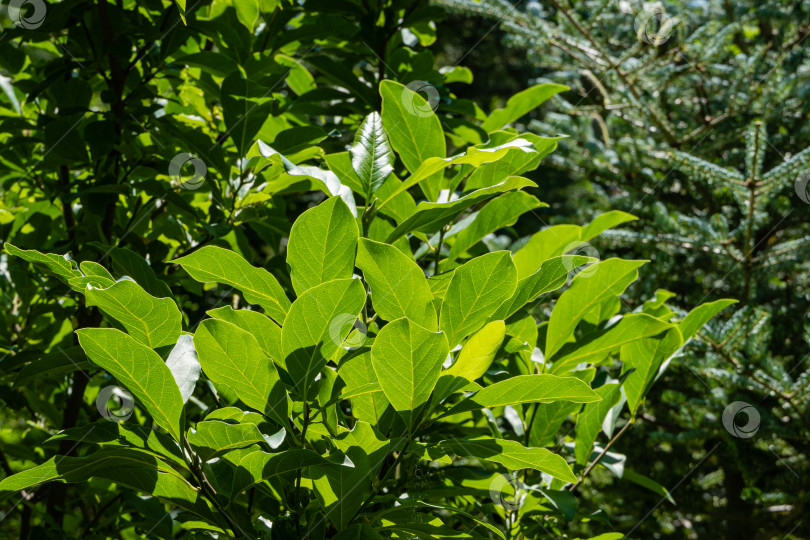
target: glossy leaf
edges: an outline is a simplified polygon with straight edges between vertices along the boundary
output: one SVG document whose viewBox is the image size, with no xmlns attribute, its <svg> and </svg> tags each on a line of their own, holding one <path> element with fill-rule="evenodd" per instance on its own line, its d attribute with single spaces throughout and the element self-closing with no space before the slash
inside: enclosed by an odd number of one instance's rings
<svg viewBox="0 0 810 540">
<path fill-rule="evenodd" d="M 380 82 L 380 93 L 382 100 L 381 118 L 385 129 L 389 135 L 391 144 L 409 171 L 413 172 L 429 157 L 446 157 L 446 148 L 444 134 L 439 119 L 433 112 L 430 105 L 421 96 L 397 82 L 387 79 Z"/>
<path fill-rule="evenodd" d="M 350 151 L 352 159 L 352 167 L 360 181 L 366 201 L 370 201 L 372 196 L 383 184 L 393 171 L 394 157 L 379 113 L 373 112 L 366 117 L 355 135 L 354 143 Z"/>
</svg>

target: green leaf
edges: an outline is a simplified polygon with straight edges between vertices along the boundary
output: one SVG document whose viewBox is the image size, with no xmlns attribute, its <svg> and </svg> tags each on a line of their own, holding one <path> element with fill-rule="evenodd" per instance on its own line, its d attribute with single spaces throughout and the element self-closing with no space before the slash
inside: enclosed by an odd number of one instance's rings
<svg viewBox="0 0 810 540">
<path fill-rule="evenodd" d="M 391 321 L 404 317 L 431 331 L 437 331 L 437 317 L 433 302 L 433 296 L 422 269 L 411 259 L 394 246 L 363 238 L 359 242 L 356 265 L 362 270 L 363 275 L 371 290 L 371 299 L 375 310 L 384 320 Z"/>
<path fill-rule="evenodd" d="M 543 472 L 566 482 L 575 482 L 576 478 L 564 458 L 544 448 L 527 448 L 515 441 L 499 439 L 476 439 L 470 440 L 451 439 L 440 442 L 440 446 L 446 451 L 454 453 L 460 456 L 499 463 L 511 471 L 515 471 L 528 468 Z"/>
<path fill-rule="evenodd" d="M 182 397 L 183 403 L 187 402 L 193 392 L 200 374 L 201 368 L 193 342 L 193 336 L 185 334 L 179 337 L 176 344 L 170 352 L 166 362 L 178 386 Z"/>
<path fill-rule="evenodd" d="M 585 226 L 579 226 L 566 224 L 549 227 L 533 235 L 529 241 L 520 249 L 513 256 L 519 277 L 523 278 L 532 274 L 546 261 L 552 257 L 558 256 L 576 249 L 605 230 L 638 218 L 634 216 L 620 211 L 611 211 L 597 217 L 589 224 Z M 588 253 L 579 253 L 579 255 L 588 255 Z"/>
<path fill-rule="evenodd" d="M 330 281 L 316 286 L 303 293 L 293 304 L 282 328 L 282 353 L 285 359 L 285 366 L 302 398 L 306 399 L 312 382 L 326 363 L 342 346 L 352 326 L 345 323 L 354 321 L 364 307 L 366 296 L 361 280 L 349 278 Z"/>
<path fill-rule="evenodd" d="M 501 128 L 519 119 L 540 105 L 555 94 L 568 90 L 570 88 L 562 85 L 546 83 L 537 85 L 522 91 L 509 98 L 504 108 L 497 109 L 490 114 L 481 126 L 485 131 L 490 132 Z"/>
<path fill-rule="evenodd" d="M 610 383 L 597 388 L 595 392 L 602 400 L 586 405 L 583 411 L 578 417 L 576 427 L 575 449 L 576 463 L 582 465 L 587 464 L 595 440 L 609 411 L 621 400 L 621 388 L 620 384 Z"/>
<path fill-rule="evenodd" d="M 365 119 L 356 133 L 353 146 L 350 151 L 352 159 L 352 167 L 360 181 L 365 199 L 369 203 L 373 194 L 380 188 L 393 171 L 394 157 L 379 113 L 372 111 Z"/>
<path fill-rule="evenodd" d="M 504 227 L 512 225 L 522 214 L 538 207 L 547 206 L 528 193 L 520 191 L 504 194 L 487 203 L 478 213 L 472 223 L 455 236 L 450 252 L 442 264 L 446 266 L 469 249 L 487 235 Z"/>
<path fill-rule="evenodd" d="M 92 245 L 102 251 L 105 256 L 109 256 L 112 260 L 113 266 L 113 270 L 120 275 L 131 277 L 150 294 L 158 298 L 171 297 L 172 295 L 171 291 L 167 284 L 158 278 L 155 271 L 143 257 L 132 251 L 127 248 L 112 247 L 98 242 L 91 242 Z"/>
<path fill-rule="evenodd" d="M 446 148 L 444 134 L 438 117 L 432 112 L 429 104 L 419 95 L 399 83 L 386 79 L 381 82 L 379 88 L 382 99 L 382 110 L 381 117 L 384 127 L 390 138 L 391 144 L 409 171 L 414 172 L 429 157 L 446 157 Z"/>
<path fill-rule="evenodd" d="M 126 387 L 153 418 L 156 424 L 168 431 L 177 442 L 181 440 L 181 425 L 183 410 L 183 400 L 172 373 L 158 354 L 121 331 L 110 328 L 87 328 L 76 331 L 81 346 L 90 360 L 113 375 Z"/>
<path fill-rule="evenodd" d="M 214 475 L 213 481 L 217 487 L 234 498 L 253 485 L 269 480 L 290 472 L 300 470 L 306 467 L 322 463 L 325 459 L 309 449 L 291 448 L 279 453 L 269 453 L 253 448 L 235 450 L 224 455 L 221 460 L 227 468 L 223 474 Z"/>
<path fill-rule="evenodd" d="M 235 392 L 245 405 L 261 412 L 267 412 L 284 427 L 288 426 L 287 395 L 274 364 L 262 351 L 253 335 L 234 324 L 216 319 L 206 319 L 200 323 L 193 339 L 202 369 L 210 380 L 216 385 L 223 385 Z"/>
<path fill-rule="evenodd" d="M 65 280 L 82 276 L 75 263 L 68 255 L 44 254 L 34 250 L 23 250 L 6 241 L 3 246 L 7 253 L 18 257 L 28 262 L 40 265 L 49 271 Z"/>
<path fill-rule="evenodd" d="M 562 355 L 555 360 L 551 369 L 552 374 L 563 374 L 581 363 L 597 361 L 614 351 L 618 351 L 623 345 L 648 337 L 656 335 L 674 327 L 670 324 L 643 313 L 633 313 L 622 317 L 618 322 L 596 338 L 584 344 L 577 343 L 564 347 L 561 351 Z"/>
<path fill-rule="evenodd" d="M 235 449 L 242 448 L 258 443 L 264 443 L 265 441 L 255 424 L 250 423 L 240 424 L 231 424 L 216 420 L 199 421 L 194 430 L 190 430 L 187 439 L 203 461 L 207 461 Z"/>
<path fill-rule="evenodd" d="M 245 309 L 235 310 L 229 306 L 222 307 L 205 312 L 213 318 L 222 320 L 235 325 L 251 333 L 258 343 L 263 352 L 275 362 L 283 367 L 283 356 L 281 350 L 281 328 L 271 319 L 262 313 Z"/>
<path fill-rule="evenodd" d="M 175 260 L 174 263 L 179 264 L 196 280 L 204 283 L 215 282 L 229 285 L 241 291 L 246 300 L 251 303 L 259 305 L 266 310 L 268 315 L 281 324 L 290 308 L 290 302 L 275 277 L 266 270 L 252 266 L 243 258 L 233 251 L 214 246 L 205 246 L 189 255 Z"/>
<path fill-rule="evenodd" d="M 572 280 L 572 284 L 560 297 L 554 307 L 547 328 L 545 350 L 545 359 L 549 361 L 573 334 L 575 328 L 581 319 L 595 306 L 613 296 L 619 296 L 638 276 L 638 268 L 647 261 L 633 261 L 617 259 L 610 259 L 599 262 L 589 269 L 586 274 L 580 273 Z"/>
<path fill-rule="evenodd" d="M 222 81 L 220 95 L 222 106 L 222 115 L 227 129 L 226 133 L 231 137 L 236 146 L 239 156 L 244 155 L 270 114 L 273 104 L 273 98 L 262 85 L 252 80 L 244 78 L 241 71 L 235 70 Z"/>
<path fill-rule="evenodd" d="M 408 189 L 430 178 L 451 165 L 468 164 L 480 169 L 488 164 L 506 159 L 511 155 L 515 154 L 537 156 L 537 152 L 532 147 L 531 143 L 524 139 L 520 138 L 509 141 L 503 145 L 492 147 L 473 147 L 461 154 L 447 158 L 428 158 L 411 175 L 406 181 L 402 182 L 392 192 L 380 197 L 383 201 L 377 205 L 378 210 L 383 208 Z M 512 175 L 506 174 L 484 186 L 479 187 L 489 187 L 502 181 Z M 467 186 L 467 191 L 475 189 L 475 186 Z"/>
<path fill-rule="evenodd" d="M 259 17 L 259 0 L 233 0 L 232 5 L 236 11 L 237 17 L 242 24 L 252 33 L 257 21 Z"/>
<path fill-rule="evenodd" d="M 107 289 L 88 288 L 85 292 L 88 306 L 97 306 L 107 315 L 120 322 L 133 338 L 153 349 L 163 346 L 176 343 L 181 331 L 181 314 L 175 302 L 169 298 L 155 298 L 133 281 L 127 279 L 123 279 Z"/>
<path fill-rule="evenodd" d="M 593 258 L 577 255 L 565 255 L 547 260 L 542 265 L 535 273 L 518 281 L 515 293 L 498 308 L 492 319 L 507 319 L 528 303 L 532 302 L 541 295 L 558 289 L 566 283 L 570 271 L 584 264 L 597 261 Z"/>
<path fill-rule="evenodd" d="M 485 374 L 494 359 L 496 354 L 502 343 L 505 336 L 505 325 L 503 321 L 494 321 L 487 324 L 472 336 L 464 345 L 459 354 L 457 359 L 442 375 L 447 375 L 461 377 L 471 383 Z"/>
<path fill-rule="evenodd" d="M 547 403 L 557 401 L 568 401 L 578 403 L 587 403 L 599 401 L 600 397 L 583 381 L 574 377 L 560 377 L 548 374 L 537 374 L 515 376 L 488 386 L 479 391 L 466 401 L 479 407 L 489 408 L 524 403 Z"/>
<path fill-rule="evenodd" d="M 442 203 L 430 202 L 421 202 L 410 216 L 396 227 L 389 235 L 386 241 L 392 243 L 404 234 L 411 232 L 422 232 L 430 234 L 436 232 L 444 225 L 449 222 L 466 209 L 497 194 L 528 187 L 537 187 L 534 183 L 522 177 L 512 176 L 502 182 L 493 186 L 474 191 L 456 200 Z"/>
<path fill-rule="evenodd" d="M 737 300 L 729 299 L 723 299 L 703 304 L 693 309 L 678 326 L 683 336 L 684 342 L 690 339 L 711 319 L 722 310 L 731 305 L 737 303 Z"/>
<path fill-rule="evenodd" d="M 622 346 L 620 354 L 620 359 L 622 363 L 622 371 L 626 376 L 623 385 L 630 413 L 635 413 L 645 396 L 663 362 L 673 355 L 684 342 L 678 329 L 674 328 L 658 339 L 641 339 Z"/>
<path fill-rule="evenodd" d="M 426 403 L 438 380 L 442 366 L 449 352 L 447 340 L 443 332 L 434 333 L 407 319 L 403 318 L 392 322 L 382 328 L 376 338 L 372 347 L 372 364 L 381 388 L 396 411 L 414 411 L 421 405 Z"/>
<path fill-rule="evenodd" d="M 623 473 L 622 478 L 643 487 L 660 496 L 666 498 L 671 504 L 676 504 L 669 490 L 662 485 L 648 477 L 640 474 L 630 469 L 625 468 Z"/>
<path fill-rule="evenodd" d="M 337 279 L 351 278 L 354 265 L 356 247 L 359 234 L 357 224 L 349 209 L 340 197 L 332 197 L 319 205 L 307 210 L 296 220 L 291 229 L 287 251 L 287 260 L 294 290 L 299 295 L 322 283 Z"/>
<path fill-rule="evenodd" d="M 529 444 L 533 446 L 541 447 L 557 443 L 556 439 L 560 436 L 557 432 L 567 417 L 581 408 L 581 404 L 577 403 L 559 401 L 550 403 L 541 403 L 536 405 L 531 422 L 531 429 L 529 433 Z"/>
<path fill-rule="evenodd" d="M 446 332 L 451 348 L 455 347 L 463 338 L 479 329 L 493 314 L 497 308 L 515 292 L 517 281 L 517 274 L 509 252 L 501 251 L 487 254 L 476 258 L 455 269 L 443 300 L 439 320 L 439 328 Z"/>
<path fill-rule="evenodd" d="M 0 484 L 0 503 L 18 491 L 51 481 L 59 481 L 71 483 L 81 482 L 93 477 L 103 478 L 136 491 L 147 493 L 180 507 L 213 523 L 217 522 L 198 490 L 190 485 L 179 473 L 147 452 L 125 448 L 106 448 L 84 457 L 56 456 L 37 466 L 6 478 Z"/>
<path fill-rule="evenodd" d="M 390 405 L 387 399 L 380 389 L 377 376 L 373 368 L 370 349 L 367 349 L 341 362 L 338 368 L 338 373 L 341 379 L 345 382 L 348 389 L 357 389 L 365 387 L 371 389 L 375 388 L 380 391 L 374 393 L 366 392 L 351 397 L 352 409 L 352 415 L 359 420 L 375 425 L 380 425 L 383 415 Z"/>
</svg>

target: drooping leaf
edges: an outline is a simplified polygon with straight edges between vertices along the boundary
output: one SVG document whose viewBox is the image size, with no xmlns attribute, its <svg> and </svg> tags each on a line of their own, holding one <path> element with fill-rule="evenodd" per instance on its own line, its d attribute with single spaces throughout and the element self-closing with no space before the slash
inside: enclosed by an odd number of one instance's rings
<svg viewBox="0 0 810 540">
<path fill-rule="evenodd" d="M 443 300 L 439 320 L 439 328 L 445 332 L 452 349 L 465 337 L 483 326 L 498 306 L 511 297 L 515 291 L 517 283 L 517 274 L 508 251 L 490 253 L 474 259 L 455 269 Z"/>
<path fill-rule="evenodd" d="M 361 280 L 349 278 L 330 281 L 311 288 L 296 299 L 282 328 L 282 351 L 285 365 L 300 395 L 306 398 L 312 382 L 326 363 L 342 346 L 365 302 L 366 296 Z"/>
<path fill-rule="evenodd" d="M 590 309 L 612 296 L 619 296 L 638 276 L 638 268 L 647 261 L 631 261 L 619 259 L 608 259 L 598 263 L 586 274 L 578 274 L 572 281 L 572 285 L 559 297 L 550 317 L 546 336 L 545 355 L 547 361 L 554 356 L 573 333 L 576 326 Z"/>
<path fill-rule="evenodd" d="M 76 331 L 81 346 L 91 361 L 117 378 L 154 419 L 155 423 L 169 432 L 176 441 L 180 441 L 183 406 L 183 399 L 171 371 L 157 353 L 119 330 L 110 328 L 87 328 Z"/>
<path fill-rule="evenodd" d="M 111 287 L 104 289 L 90 288 L 85 291 L 88 306 L 97 306 L 105 313 L 122 324 L 129 334 L 135 339 L 153 349 L 163 346 L 176 343 L 181 331 L 181 314 L 175 302 L 169 298 L 155 298 L 133 281 L 122 279 Z"/>
<path fill-rule="evenodd" d="M 401 412 L 408 411 L 413 412 L 420 406 L 426 403 L 438 380 L 442 364 L 448 356 L 449 349 L 446 337 L 442 332 L 434 333 L 407 319 L 403 318 L 392 322 L 382 328 L 376 338 L 372 347 L 372 364 L 381 388 L 394 409 Z"/>
<path fill-rule="evenodd" d="M 366 201 L 369 203 L 374 193 L 378 190 L 393 171 L 394 157 L 380 115 L 375 111 L 366 116 L 355 136 L 354 143 L 350 151 L 352 159 L 352 167 L 360 181 Z"/>
<path fill-rule="evenodd" d="M 551 373 L 556 374 L 563 374 L 581 363 L 598 361 L 610 353 L 618 350 L 624 345 L 648 337 L 656 335 L 673 328 L 672 325 L 643 313 L 634 313 L 623 316 L 619 322 L 612 326 L 599 336 L 584 344 L 580 344 L 563 347 L 552 366 Z"/>
<path fill-rule="evenodd" d="M 377 313 L 384 319 L 390 321 L 405 317 L 431 331 L 437 331 L 437 317 L 433 301 L 433 297 L 422 269 L 411 259 L 394 246 L 362 238 L 359 243 L 356 265 L 363 271 L 364 278 L 370 285 L 372 303 Z"/>
<path fill-rule="evenodd" d="M 177 259 L 173 262 L 180 265 L 196 280 L 202 282 L 216 282 L 228 285 L 241 291 L 247 301 L 259 305 L 266 310 L 267 314 L 281 325 L 290 307 L 290 302 L 275 277 L 266 270 L 252 266 L 243 258 L 235 252 L 214 246 L 205 246 L 187 256 Z"/>
<path fill-rule="evenodd" d="M 319 205 L 304 212 L 292 226 L 287 249 L 287 260 L 294 290 L 299 295 L 319 284 L 336 279 L 351 278 L 354 265 L 355 253 L 359 234 L 357 224 L 348 208 L 340 197 L 332 197 Z"/>
<path fill-rule="evenodd" d="M 568 90 L 568 86 L 546 83 L 534 86 L 518 93 L 509 98 L 504 108 L 498 109 L 492 112 L 483 123 L 481 127 L 488 132 L 501 128 L 519 119 L 540 105 L 555 94 Z"/>
<path fill-rule="evenodd" d="M 598 434 L 602 428 L 602 424 L 609 411 L 621 400 L 621 385 L 614 383 L 609 383 L 598 388 L 594 391 L 602 400 L 587 405 L 577 419 L 576 429 L 575 450 L 576 462 L 581 465 L 585 465 L 591 453 L 592 448 Z"/>
</svg>

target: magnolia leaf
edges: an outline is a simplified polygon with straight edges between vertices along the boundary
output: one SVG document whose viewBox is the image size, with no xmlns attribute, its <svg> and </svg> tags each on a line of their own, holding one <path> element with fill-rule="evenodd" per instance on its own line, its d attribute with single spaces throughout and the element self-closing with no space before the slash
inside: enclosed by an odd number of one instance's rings
<svg viewBox="0 0 810 540">
<path fill-rule="evenodd" d="M 88 306 L 98 306 L 104 313 L 121 323 L 133 338 L 153 349 L 163 346 L 176 343 L 181 332 L 181 314 L 175 302 L 169 298 L 155 298 L 144 290 L 140 285 L 128 279 L 123 279 L 109 288 L 101 289 L 91 287 L 85 290 L 85 294 Z"/>
<path fill-rule="evenodd" d="M 621 399 L 621 385 L 614 383 L 609 383 L 598 388 L 594 391 L 602 400 L 586 405 L 583 411 L 578 417 L 576 427 L 575 452 L 576 462 L 581 465 L 585 465 L 591 453 L 592 448 L 598 434 L 601 430 L 603 422 L 608 413 Z"/>
<path fill-rule="evenodd" d="M 170 370 L 178 386 L 182 397 L 183 403 L 187 402 L 193 392 L 200 374 L 201 369 L 193 342 L 193 336 L 189 335 L 180 335 L 176 344 L 169 354 L 166 363 Z"/>
<path fill-rule="evenodd" d="M 245 405 L 261 412 L 266 412 L 283 426 L 288 427 L 287 395 L 274 364 L 262 351 L 253 335 L 247 331 L 231 323 L 216 319 L 206 319 L 200 323 L 193 339 L 202 369 L 210 380 L 216 385 L 223 385 L 234 392 Z"/>
<path fill-rule="evenodd" d="M 330 281 L 316 286 L 303 293 L 293 304 L 282 328 L 282 353 L 285 365 L 300 396 L 306 400 L 310 386 L 327 361 L 342 347 L 347 336 L 353 328 L 353 324 L 365 304 L 366 295 L 362 282 L 358 279 L 349 278 Z"/>
<path fill-rule="evenodd" d="M 600 262 L 589 268 L 587 273 L 580 273 L 572 280 L 572 284 L 560 297 L 554 307 L 547 328 L 545 350 L 545 356 L 547 360 L 551 359 L 572 335 L 577 324 L 593 307 L 613 296 L 619 296 L 638 276 L 638 268 L 647 262 L 617 259 L 609 259 Z"/>
<path fill-rule="evenodd" d="M 214 246 L 205 246 L 189 255 L 172 261 L 182 266 L 195 280 L 206 283 L 215 282 L 225 284 L 240 290 L 248 302 L 259 305 L 266 310 L 267 314 L 281 325 L 290 307 L 290 302 L 275 277 L 266 270 L 252 266 L 243 258 L 233 251 Z"/>
<path fill-rule="evenodd" d="M 509 252 L 501 251 L 487 254 L 476 258 L 455 269 L 442 303 L 439 321 L 439 328 L 445 331 L 451 348 L 455 347 L 463 338 L 479 329 L 503 302 L 512 296 L 515 291 L 517 283 L 517 275 Z"/>
<path fill-rule="evenodd" d="M 153 418 L 156 424 L 168 431 L 176 441 L 180 441 L 183 406 L 183 399 L 172 372 L 157 353 L 121 331 L 110 328 L 88 328 L 75 331 L 81 346 L 90 360 L 116 377 L 146 410 Z"/>
<path fill-rule="evenodd" d="M 439 378 L 441 367 L 449 352 L 447 340 L 443 332 L 434 333 L 407 319 L 403 318 L 392 322 L 382 328 L 374 342 L 371 353 L 373 367 L 383 392 L 396 411 L 404 412 L 408 411 L 413 412 L 427 401 Z"/>
<path fill-rule="evenodd" d="M 454 453 L 460 456 L 474 458 L 499 463 L 511 471 L 529 468 L 546 473 L 565 482 L 575 482 L 576 478 L 564 458 L 544 448 L 527 448 L 515 441 L 499 439 L 482 439 L 468 440 L 452 439 L 443 441 L 439 444 L 445 451 Z"/>
<path fill-rule="evenodd" d="M 354 266 L 355 252 L 359 234 L 357 224 L 349 209 L 340 197 L 332 197 L 319 205 L 304 212 L 295 222 L 292 227 L 287 248 L 287 257 L 293 288 L 299 296 L 308 290 L 322 283 L 336 279 L 351 278 Z"/>
<path fill-rule="evenodd" d="M 393 171 L 394 157 L 380 115 L 375 111 L 367 116 L 356 133 L 353 146 L 350 151 L 352 159 L 352 167 L 361 183 L 363 196 L 369 204 L 374 193 L 378 190 Z"/>
<path fill-rule="evenodd" d="M 431 234 L 437 231 L 444 225 L 453 219 L 466 209 L 497 194 L 527 187 L 537 187 L 534 183 L 524 178 L 517 176 L 513 176 L 494 186 L 473 191 L 466 195 L 453 201 L 441 203 L 435 202 L 423 202 L 418 205 L 413 213 L 390 233 L 386 241 L 392 243 L 404 234 L 411 232 L 420 232 Z"/>
<path fill-rule="evenodd" d="M 381 82 L 379 88 L 382 99 L 382 109 L 381 118 L 385 131 L 389 134 L 391 144 L 398 154 L 409 171 L 414 172 L 428 157 L 446 157 L 446 147 L 443 130 L 439 119 L 422 96 L 397 82 L 387 79 Z"/>
<path fill-rule="evenodd" d="M 394 246 L 363 238 L 359 243 L 356 265 L 363 271 L 363 276 L 370 286 L 372 303 L 376 312 L 385 320 L 390 321 L 405 317 L 431 331 L 437 331 L 437 317 L 433 302 L 433 296 L 423 271 L 415 262 Z"/>
</svg>

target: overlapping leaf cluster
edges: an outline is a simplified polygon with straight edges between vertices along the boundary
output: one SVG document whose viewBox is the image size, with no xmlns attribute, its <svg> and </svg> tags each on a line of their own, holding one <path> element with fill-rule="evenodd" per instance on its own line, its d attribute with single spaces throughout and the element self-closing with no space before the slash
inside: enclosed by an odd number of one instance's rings
<svg viewBox="0 0 810 540">
<path fill-rule="evenodd" d="M 381 82 L 381 112 L 366 116 L 349 152 L 332 156 L 333 170 L 298 165 L 261 140 L 246 152 L 250 168 L 276 170 L 269 182 L 308 192 L 336 180 L 332 196 L 304 211 L 290 228 L 286 251 L 288 273 L 255 266 L 230 249 L 208 244 L 172 261 L 192 279 L 233 302 L 213 309 L 198 323 L 185 316 L 173 293 L 164 294 L 152 274 L 112 274 L 100 265 L 6 245 L 7 252 L 53 274 L 98 308 L 106 324 L 77 330 L 78 343 L 91 365 L 105 370 L 135 398 L 136 414 L 125 422 L 94 421 L 57 433 L 50 441 L 83 441 L 95 448 L 80 457 L 59 456 L 0 481 L 0 498 L 6 500 L 49 481 L 84 482 L 101 479 L 147 494 L 179 510 L 169 519 L 183 529 L 240 537 L 384 538 L 393 536 L 535 537 L 543 528 L 560 526 L 565 519 L 590 519 L 587 511 L 578 511 L 572 493 L 608 452 L 599 432 L 613 438 L 616 427 L 632 422 L 651 385 L 684 344 L 729 301 L 702 305 L 679 321 L 661 294 L 631 314 L 622 309 L 622 296 L 646 262 L 566 255 L 580 243 L 634 217 L 620 212 L 604 214 L 585 227 L 546 228 L 515 252 L 488 249 L 486 238 L 543 203 L 522 189 L 536 185 L 519 174 L 533 168 L 557 143 L 505 127 L 555 92 L 544 86 L 484 118 L 479 128 L 488 130 L 486 141 L 448 157 L 444 133 L 437 114 L 413 114 L 429 103 L 397 81 Z M 539 321 L 526 309 L 542 296 L 564 288 L 547 317 Z M 656 492 L 666 492 L 659 484 L 628 469 L 613 471 Z M 517 507 L 505 501 L 515 496 L 525 500 Z"/>
</svg>

